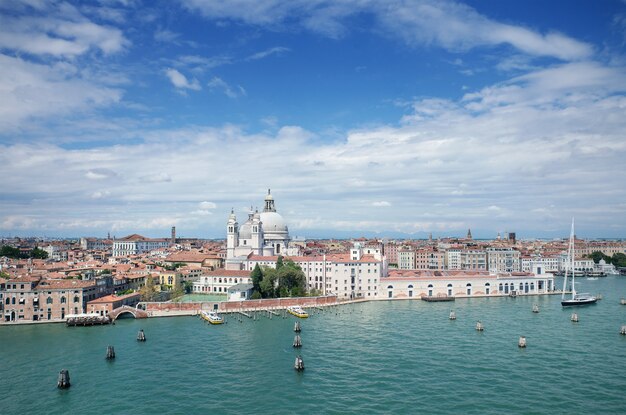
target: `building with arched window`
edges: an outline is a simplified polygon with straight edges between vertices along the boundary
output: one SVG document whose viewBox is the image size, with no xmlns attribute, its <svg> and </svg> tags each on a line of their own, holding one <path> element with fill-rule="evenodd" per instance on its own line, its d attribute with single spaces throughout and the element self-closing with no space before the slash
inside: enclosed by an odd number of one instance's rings
<svg viewBox="0 0 626 415">
<path fill-rule="evenodd" d="M 486 271 L 470 271 L 460 270 L 438 271 L 414 270 L 389 270 L 388 276 L 381 278 L 381 298 L 414 298 L 443 296 L 450 297 L 464 297 L 508 295 L 512 293 L 533 295 L 549 293 L 555 289 L 553 274 L 537 274 L 520 272 L 504 273 L 490 273 Z M 388 289 L 391 285 L 392 289 Z"/>
</svg>

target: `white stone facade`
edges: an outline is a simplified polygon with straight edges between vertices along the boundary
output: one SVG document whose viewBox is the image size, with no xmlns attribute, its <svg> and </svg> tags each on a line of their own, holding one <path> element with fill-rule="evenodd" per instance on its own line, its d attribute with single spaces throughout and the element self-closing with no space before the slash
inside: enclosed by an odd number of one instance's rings
<svg viewBox="0 0 626 415">
<path fill-rule="evenodd" d="M 253 211 L 249 212 L 247 220 L 243 224 L 239 225 L 234 211 L 231 211 L 227 224 L 227 262 L 237 262 L 236 258 L 246 257 L 251 254 L 254 255 L 265 256 L 284 255 L 288 254 L 290 238 L 288 228 L 281 215 L 276 212 L 274 200 L 269 190 L 268 191 L 263 212 Z"/>
</svg>

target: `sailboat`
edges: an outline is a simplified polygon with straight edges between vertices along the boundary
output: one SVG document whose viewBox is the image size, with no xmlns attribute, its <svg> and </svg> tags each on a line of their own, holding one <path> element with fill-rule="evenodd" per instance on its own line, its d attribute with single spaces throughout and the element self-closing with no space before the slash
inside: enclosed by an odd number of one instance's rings
<svg viewBox="0 0 626 415">
<path fill-rule="evenodd" d="M 565 267 L 565 271 L 562 296 L 561 302 L 562 306 L 576 306 L 596 303 L 597 298 L 587 293 L 583 293 L 577 294 L 575 286 L 574 257 L 574 219 L 572 219 L 572 223 L 570 237 L 567 260 L 572 274 L 571 295 L 571 299 L 565 299 L 565 293 L 568 279 L 567 276 L 568 266 Z"/>
</svg>

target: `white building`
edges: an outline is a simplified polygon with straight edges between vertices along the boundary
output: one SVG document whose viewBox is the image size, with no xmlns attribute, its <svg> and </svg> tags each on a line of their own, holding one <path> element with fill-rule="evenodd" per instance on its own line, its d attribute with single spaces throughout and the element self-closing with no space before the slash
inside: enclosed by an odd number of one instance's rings
<svg viewBox="0 0 626 415">
<path fill-rule="evenodd" d="M 250 275 L 250 271 L 240 270 L 227 270 L 219 269 L 217 270 L 203 273 L 198 280 L 193 283 L 192 292 L 198 294 L 209 294 L 226 295 L 229 289 L 239 284 L 251 284 L 252 282 Z"/>
<path fill-rule="evenodd" d="M 391 270 L 387 278 L 382 278 L 380 283 L 379 298 L 401 299 L 418 298 L 425 296 L 448 296 L 460 297 L 508 295 L 514 290 L 518 295 L 547 293 L 554 290 L 554 278 L 552 274 L 543 274 L 523 273 L 519 272 L 495 274 L 484 271 L 437 271 L 415 270 L 406 271 L 400 270 Z"/>
<path fill-rule="evenodd" d="M 520 252 L 511 248 L 497 248 L 491 247 L 487 249 L 488 270 L 493 273 L 498 273 L 517 272 L 521 270 Z"/>
<path fill-rule="evenodd" d="M 551 256 L 547 257 L 537 256 L 525 256 L 521 258 L 521 272 L 529 272 L 537 266 L 541 266 L 545 272 L 555 273 L 559 271 L 560 260 L 558 256 Z"/>
<path fill-rule="evenodd" d="M 330 294 L 335 294 L 340 298 L 377 298 L 380 280 L 387 272 L 387 263 L 385 257 L 381 255 L 380 250 L 369 249 L 370 254 L 364 254 L 369 251 L 356 243 L 349 253 L 306 257 L 285 257 L 300 266 L 305 275 L 308 290 L 315 289 L 323 295 Z M 245 270 L 252 271 L 256 265 L 272 267 L 276 267 L 277 256 L 267 257 L 250 255 L 245 262 Z"/>
<path fill-rule="evenodd" d="M 461 248 L 450 248 L 446 250 L 446 262 L 445 260 L 446 269 L 451 270 L 456 270 L 461 269 Z"/>
<path fill-rule="evenodd" d="M 170 244 L 170 240 L 162 238 L 157 239 L 147 238 L 137 234 L 133 234 L 123 238 L 113 240 L 113 257 L 121 257 L 140 254 L 159 249 L 167 248 Z"/>
<path fill-rule="evenodd" d="M 227 223 L 227 244 L 226 269 L 241 269 L 241 264 L 249 255 L 266 256 L 285 255 L 289 254 L 289 246 L 290 238 L 288 228 L 282 216 L 276 212 L 274 200 L 269 190 L 265 200 L 264 212 L 253 211 L 249 212 L 247 220 L 240 226 L 235 214 L 232 210 Z"/>
</svg>

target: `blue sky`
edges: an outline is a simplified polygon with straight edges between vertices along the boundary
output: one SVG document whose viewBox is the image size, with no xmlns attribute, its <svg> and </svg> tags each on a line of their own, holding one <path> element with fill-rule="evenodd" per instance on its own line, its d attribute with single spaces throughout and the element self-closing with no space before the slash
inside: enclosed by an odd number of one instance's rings
<svg viewBox="0 0 626 415">
<path fill-rule="evenodd" d="M 74 236 L 139 233 L 164 237 L 173 225 L 184 236 L 222 237 L 231 206 L 243 218 L 250 205 L 260 206 L 269 187 L 293 234 L 315 237 L 372 235 L 413 237 L 463 235 L 470 228 L 476 237 L 493 238 L 498 232 L 513 231 L 524 237 L 567 237 L 569 219 L 575 215 L 579 235 L 589 237 L 626 237 L 626 136 L 626 3 L 622 1 L 476 1 L 466 2 L 413 0 L 171 1 L 110 0 L 74 2 L 30 0 L 0 2 L 0 168 L 0 235 Z"/>
</svg>

